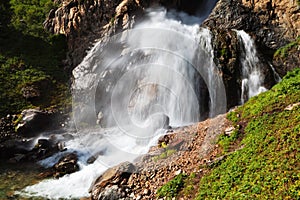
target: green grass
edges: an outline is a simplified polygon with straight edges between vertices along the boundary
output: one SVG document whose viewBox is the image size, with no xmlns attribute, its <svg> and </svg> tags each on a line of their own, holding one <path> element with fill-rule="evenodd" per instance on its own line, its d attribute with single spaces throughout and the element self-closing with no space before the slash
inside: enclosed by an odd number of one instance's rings
<svg viewBox="0 0 300 200">
<path fill-rule="evenodd" d="M 227 156 L 220 164 L 216 166 L 206 175 L 200 181 L 199 188 L 199 192 L 196 199 L 300 199 L 300 152 L 300 106 L 296 107 L 291 111 L 283 109 L 289 105 L 300 101 L 300 68 L 288 73 L 279 84 L 275 85 L 271 90 L 251 99 L 244 105 L 240 107 L 234 112 L 229 114 L 228 118 L 233 120 L 235 124 L 243 124 L 244 126 L 242 139 L 239 145 L 244 147 Z M 220 137 L 220 141 L 225 141 L 229 139 Z"/>
<path fill-rule="evenodd" d="M 185 180 L 188 177 L 184 174 L 179 174 L 160 188 L 157 191 L 157 197 L 160 198 L 165 197 L 167 200 L 177 196 L 179 192 L 184 186 Z"/>
</svg>

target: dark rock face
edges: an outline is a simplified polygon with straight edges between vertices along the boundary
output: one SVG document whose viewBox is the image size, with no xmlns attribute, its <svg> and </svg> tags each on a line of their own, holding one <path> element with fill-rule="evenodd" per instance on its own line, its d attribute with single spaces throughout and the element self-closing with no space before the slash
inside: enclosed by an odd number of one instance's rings
<svg viewBox="0 0 300 200">
<path fill-rule="evenodd" d="M 18 133 L 19 134 L 25 137 L 32 137 L 41 132 L 45 130 L 50 126 L 52 118 L 51 114 L 35 109 L 30 109 L 22 111 L 21 116 L 22 114 L 22 118 L 18 124 L 17 128 L 16 129 Z"/>
<path fill-rule="evenodd" d="M 222 72 L 221 77 L 222 75 L 223 80 L 226 90 L 227 99 L 231 99 L 227 103 L 229 108 L 239 104 L 240 98 L 241 79 L 240 81 L 241 73 L 241 65 L 239 59 L 239 42 L 235 31 L 228 29 L 213 29 L 213 42 L 212 42 L 214 50 L 215 58 L 214 62 L 219 66 Z"/>
<path fill-rule="evenodd" d="M 74 153 L 70 153 L 61 158 L 53 167 L 54 171 L 55 171 L 54 176 L 55 177 L 57 178 L 65 175 L 66 174 L 70 174 L 75 172 L 79 170 L 79 165 L 77 164 L 78 158 L 76 154 Z"/>
<path fill-rule="evenodd" d="M 25 157 L 25 153 L 26 155 L 28 152 L 27 147 L 29 143 L 30 142 L 20 140 L 18 139 L 10 139 L 0 143 L 0 157 L 1 161 L 2 159 L 6 160 L 10 159 L 14 157 L 17 157 L 17 160 L 12 160 L 13 162 L 17 162 L 21 160 L 22 158 L 24 161 Z M 21 158 L 20 155 L 23 155 Z"/>
<path fill-rule="evenodd" d="M 58 178 L 64 176 L 64 175 L 73 173 L 79 170 L 78 159 L 77 155 L 74 153 L 69 153 L 60 158 L 59 161 L 50 168 L 46 169 L 46 171 L 40 174 L 40 177 L 46 178 L 47 177 L 51 177 Z"/>
<path fill-rule="evenodd" d="M 204 22 L 204 26 L 209 28 L 212 30 L 216 29 L 227 30 L 237 29 L 238 30 L 244 30 L 251 35 L 255 41 L 257 48 L 265 61 L 273 64 L 280 75 L 283 76 L 288 71 L 299 66 L 299 50 L 291 53 L 293 55 L 290 55 L 284 59 L 278 59 L 274 62 L 273 57 L 274 53 L 277 49 L 294 40 L 300 34 L 299 29 L 295 27 L 299 26 L 300 12 L 299 8 L 293 0 L 293 2 L 285 0 L 283 1 L 276 0 L 272 2 L 267 0 L 261 1 L 254 0 L 254 5 L 250 5 L 250 1 L 244 0 L 238 0 L 232 1 L 224 0 L 220 0 L 216 5 L 208 19 Z M 288 20 L 286 16 L 290 16 Z"/>
<path fill-rule="evenodd" d="M 125 187 L 128 180 L 131 174 L 135 172 L 136 168 L 133 164 L 128 162 L 124 162 L 115 167 L 109 169 L 96 179 L 95 183 L 91 186 L 91 196 L 92 200 L 101 199 L 105 200 L 106 199 L 120 199 L 120 198 L 125 196 L 126 195 L 121 193 L 125 193 L 125 190 L 121 186 Z"/>
</svg>

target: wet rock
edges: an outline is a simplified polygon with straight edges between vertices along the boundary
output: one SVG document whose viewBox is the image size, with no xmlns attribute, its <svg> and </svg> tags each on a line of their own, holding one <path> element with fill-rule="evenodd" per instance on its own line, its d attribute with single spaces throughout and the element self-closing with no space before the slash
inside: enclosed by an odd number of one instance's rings
<svg viewBox="0 0 300 200">
<path fill-rule="evenodd" d="M 27 145 L 27 149 L 31 149 L 31 150 L 26 152 L 24 161 L 25 160 L 28 161 L 35 161 L 43 159 L 52 155 L 58 152 L 59 150 L 58 146 L 57 145 L 54 141 L 46 139 L 38 139 L 37 143 L 35 144 L 31 143 L 35 140 L 31 140 L 30 143 L 30 145 Z M 33 144 L 35 146 L 32 148 Z M 26 142 L 29 143 L 29 142 L 30 141 Z"/>
<path fill-rule="evenodd" d="M 87 163 L 90 164 L 94 163 L 96 159 L 100 156 L 104 155 L 104 150 L 102 151 L 100 151 L 96 153 L 87 159 Z"/>
<path fill-rule="evenodd" d="M 19 134 L 25 137 L 33 137 L 45 130 L 50 126 L 52 118 L 51 114 L 35 109 L 26 109 L 28 110 L 23 110 L 21 114 L 21 119 L 16 128 L 18 134 Z"/>
<path fill-rule="evenodd" d="M 9 159 L 8 162 L 11 163 L 17 163 L 24 159 L 26 157 L 25 154 L 15 154 L 15 156 L 14 157 Z"/>
<path fill-rule="evenodd" d="M 241 79 L 240 81 L 241 73 L 241 65 L 239 59 L 239 44 L 237 36 L 235 31 L 226 29 L 221 29 L 217 28 L 212 30 L 213 36 L 213 42 L 212 42 L 214 50 L 214 54 L 215 56 L 214 61 L 222 72 L 222 78 L 226 89 L 226 93 L 227 99 L 231 99 L 226 103 L 228 103 L 227 107 L 229 108 L 233 106 L 238 104 L 240 100 L 239 94 L 242 92 L 240 91 L 241 85 Z"/>
<path fill-rule="evenodd" d="M 77 162 L 78 160 L 78 158 L 76 154 L 75 153 L 71 153 L 62 157 L 53 167 L 54 174 L 52 175 L 56 178 L 58 178 L 64 176 L 64 175 L 73 173 L 79 170 L 79 166 Z"/>
<path fill-rule="evenodd" d="M 49 168 L 45 169 L 45 171 L 39 174 L 39 177 L 44 178 L 52 177 L 57 178 L 64 176 L 64 175 L 73 173 L 79 170 L 79 165 L 77 164 L 78 158 L 76 154 L 74 153 L 71 153 L 64 155 L 56 164 Z"/>
<path fill-rule="evenodd" d="M 126 185 L 129 178 L 132 173 L 135 172 L 136 168 L 132 163 L 128 162 L 124 162 L 115 167 L 109 169 L 96 179 L 95 183 L 91 186 L 91 191 L 90 189 L 92 199 L 109 199 L 109 197 L 118 197 L 117 199 L 122 196 L 122 192 L 121 187 L 122 186 Z"/>
</svg>

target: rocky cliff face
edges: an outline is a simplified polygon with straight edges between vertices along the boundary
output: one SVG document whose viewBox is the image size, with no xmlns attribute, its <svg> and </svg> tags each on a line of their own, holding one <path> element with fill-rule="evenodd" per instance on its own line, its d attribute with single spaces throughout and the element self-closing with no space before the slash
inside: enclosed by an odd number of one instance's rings
<svg viewBox="0 0 300 200">
<path fill-rule="evenodd" d="M 55 34 L 62 34 L 66 35 L 68 42 L 69 52 L 66 65 L 70 71 L 79 64 L 85 55 L 86 50 L 90 47 L 95 40 L 112 31 L 110 28 L 113 26 L 116 27 L 127 27 L 130 17 L 133 17 L 133 13 L 138 13 L 142 8 L 138 1 L 128 0 L 123 1 L 119 0 L 107 1 L 109 0 L 67 0 L 58 2 L 62 6 L 55 10 L 51 10 L 44 24 L 45 29 Z"/>
<path fill-rule="evenodd" d="M 69 53 L 65 63 L 68 69 L 71 70 L 81 62 L 87 51 L 94 41 L 106 35 L 110 35 L 131 27 L 136 20 L 142 15 L 144 9 L 152 6 L 161 5 L 169 8 L 182 10 L 191 14 L 196 14 L 199 9 L 203 8 L 207 8 L 206 1 L 202 0 L 194 0 L 187 2 L 179 0 L 174 0 L 170 1 L 166 0 L 156 0 L 152 1 L 148 0 L 115 0 L 111 1 L 105 0 L 56 0 L 56 3 L 60 4 L 61 6 L 55 10 L 51 10 L 44 24 L 45 29 L 54 34 L 63 34 L 67 36 L 68 41 Z"/>
<path fill-rule="evenodd" d="M 104 35 L 115 33 L 116 31 L 128 28 L 143 12 L 145 8 L 155 5 L 160 4 L 169 8 L 173 8 L 187 12 L 196 15 L 197 11 L 206 9 L 206 1 L 197 1 L 195 0 L 187 2 L 179 0 L 174 0 L 170 1 L 164 0 L 157 0 L 153 1 L 145 0 L 115 0 L 111 1 L 103 0 L 56 0 L 61 6 L 55 10 L 51 10 L 48 17 L 44 23 L 44 28 L 55 34 L 64 34 L 68 37 L 69 55 L 66 65 L 71 69 L 75 67 L 83 58 L 87 49 L 91 46 L 95 39 L 99 39 Z M 272 61 L 274 52 L 279 48 L 294 40 L 300 35 L 300 18 L 299 5 L 296 0 L 272 0 L 265 0 L 261 1 L 255 0 L 235 0 L 231 1 L 227 0 L 220 0 L 217 4 L 214 10 L 204 25 L 213 29 L 217 28 L 221 30 L 234 29 L 242 29 L 251 34 L 256 40 L 257 44 L 264 54 L 268 61 Z M 286 59 L 281 58 L 276 60 L 275 65 L 281 75 L 285 74 L 287 70 L 299 65 L 299 59 L 294 56 L 288 55 Z M 295 50 L 293 54 L 299 54 L 299 50 Z M 287 66 L 282 67 L 283 63 Z"/>
<path fill-rule="evenodd" d="M 273 56 L 277 49 L 293 42 L 300 35 L 299 22 L 300 17 L 299 6 L 296 1 L 284 0 L 285 1 L 273 0 L 265 0 L 261 1 L 255 0 L 219 0 L 209 17 L 202 25 L 203 26 L 210 29 L 213 34 L 213 43 L 214 47 L 215 61 L 220 70 L 226 87 L 231 89 L 227 91 L 227 95 L 230 100 L 228 107 L 238 105 L 241 81 L 238 79 L 241 67 L 239 63 L 239 45 L 235 30 L 244 30 L 254 38 L 258 51 L 258 55 L 262 64 L 265 68 L 264 72 L 266 76 L 265 85 L 268 89 L 275 83 L 270 67 L 271 63 L 282 77 L 288 71 L 300 65 L 299 53 L 300 55 L 299 42 L 291 48 L 284 49 L 283 56 Z M 153 1 L 145 0 L 116 0 L 112 1 L 102 0 L 63 0 L 56 2 L 62 5 L 56 10 L 52 10 L 44 24 L 46 29 L 55 34 L 63 34 L 67 36 L 68 40 L 69 52 L 66 64 L 68 70 L 71 70 L 81 62 L 88 49 L 96 39 L 111 35 L 132 27 L 134 24 L 143 14 L 144 9 L 159 4 L 169 8 L 181 10 L 197 16 L 197 12 L 202 9 L 211 10 L 206 7 L 206 1 L 198 1 L 194 0 L 188 3 L 180 0 L 157 0 Z"/>
<path fill-rule="evenodd" d="M 220 0 L 209 17 L 203 25 L 213 30 L 217 28 L 223 30 L 241 29 L 252 35 L 256 42 L 262 56 L 264 58 L 270 63 L 274 64 L 276 69 L 282 77 L 287 71 L 299 66 L 299 47 L 288 53 L 286 57 L 277 58 L 273 60 L 274 51 L 294 41 L 300 34 L 300 6 L 295 0 L 291 1 L 287 0 L 282 1 L 276 0 L 266 0 L 262 1 L 254 0 L 250 1 L 248 0 L 236 1 Z"/>
</svg>

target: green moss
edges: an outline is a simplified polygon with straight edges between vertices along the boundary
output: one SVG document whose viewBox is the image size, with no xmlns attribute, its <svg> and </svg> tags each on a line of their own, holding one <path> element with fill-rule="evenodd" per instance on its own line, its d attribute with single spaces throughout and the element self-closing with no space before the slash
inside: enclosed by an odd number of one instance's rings
<svg viewBox="0 0 300 200">
<path fill-rule="evenodd" d="M 220 52 L 221 57 L 222 57 L 226 58 L 228 54 L 228 52 L 227 48 L 222 48 Z"/>
<path fill-rule="evenodd" d="M 184 174 L 179 174 L 173 179 L 168 182 L 160 188 L 157 191 L 157 197 L 160 198 L 164 197 L 167 199 L 172 199 L 172 198 L 177 196 L 179 192 L 183 187 L 184 186 L 184 182 L 187 176 Z"/>
<path fill-rule="evenodd" d="M 274 57 L 279 57 L 283 58 L 287 57 L 290 50 L 294 48 L 297 48 L 300 44 L 300 35 L 295 41 L 291 42 L 284 46 L 280 48 L 274 53 Z"/>
<path fill-rule="evenodd" d="M 115 21 L 115 17 L 112 17 L 110 20 L 110 24 L 113 24 Z"/>
<path fill-rule="evenodd" d="M 263 93 L 256 97 L 252 98 L 244 105 L 238 108 L 235 114 L 230 114 L 228 118 L 233 119 L 238 124 L 242 122 L 245 126 L 243 139 L 240 144 L 243 148 L 228 155 L 220 164 L 213 167 L 211 171 L 200 180 L 199 187 L 199 192 L 196 199 L 300 199 L 300 167 L 299 163 L 300 155 L 300 146 L 299 142 L 300 132 L 300 105 L 291 110 L 285 110 L 285 107 L 291 104 L 299 102 L 300 98 L 300 69 L 298 68 L 286 75 L 280 83 L 273 87 L 270 91 Z M 223 140 L 233 140 L 236 138 L 223 138 Z M 240 115 L 238 120 L 233 116 Z"/>
<path fill-rule="evenodd" d="M 70 98 L 69 97 L 67 86 L 62 82 L 57 81 L 54 77 L 39 69 L 35 67 L 26 65 L 24 61 L 16 57 L 12 58 L 7 58 L 3 56 L 0 56 L 0 82 L 1 86 L 0 91 L 1 94 L 0 99 L 0 116 L 3 116 L 7 113 L 19 113 L 23 109 L 35 107 L 47 108 L 56 104 L 61 105 L 67 104 Z M 41 92 L 39 99 L 35 101 L 28 101 L 23 97 L 22 90 L 26 86 L 31 86 L 38 87 Z"/>
</svg>

